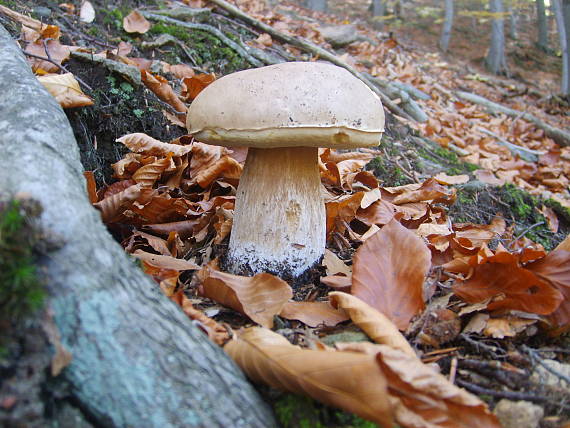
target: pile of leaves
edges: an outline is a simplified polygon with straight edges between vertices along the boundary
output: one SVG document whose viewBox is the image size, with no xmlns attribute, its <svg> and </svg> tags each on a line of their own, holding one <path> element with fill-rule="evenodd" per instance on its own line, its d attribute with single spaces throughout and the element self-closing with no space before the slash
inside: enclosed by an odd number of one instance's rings
<svg viewBox="0 0 570 428">
<path fill-rule="evenodd" d="M 236 191 L 247 150 L 210 146 L 185 135 L 165 143 L 143 133 L 131 133 L 117 139 L 129 152 L 112 166 L 116 182 L 97 188 L 92 171 L 86 174 L 90 199 L 113 234 L 174 302 L 255 381 L 298 393 L 302 392 L 328 404 L 345 409 L 387 427 L 395 421 L 401 426 L 500 426 L 484 402 L 454 384 L 482 393 L 510 396 L 477 384 L 479 377 L 459 368 L 474 368 L 469 351 L 478 345 L 496 354 L 507 349 L 495 371 L 526 378 L 529 359 L 508 341 L 504 347 L 486 344 L 507 338 L 530 338 L 540 330 L 556 338 L 570 328 L 570 238 L 550 252 L 519 234 L 498 215 L 490 224 L 455 223 L 446 213 L 457 197 L 456 185 L 470 181 L 470 176 L 441 174 L 417 178 L 413 184 L 386 188 L 365 166 L 379 151 L 341 152 L 321 149 L 319 157 L 322 184 L 326 188 L 327 248 L 319 279 L 293 288 L 286 281 L 266 273 L 245 277 L 221 271 L 217 259 L 223 255 L 231 228 Z M 372 74 L 414 85 L 431 98 L 419 101 L 432 118 L 422 125 L 413 124 L 438 143 L 467 150 L 466 158 L 484 168 L 476 174 L 481 181 L 503 180 L 548 195 L 567 207 L 568 148 L 560 149 L 545 134 L 522 121 L 490 116 L 474 105 L 469 106 L 450 97 L 448 88 L 415 71 L 407 54 L 391 39 L 377 44 L 362 42 L 351 45 L 344 57 Z M 92 103 L 72 75 L 61 69 L 72 51 L 85 49 L 59 43 L 59 29 L 2 7 L 1 11 L 22 24 L 22 43 L 40 80 L 65 108 L 84 106 Z M 191 66 L 160 62 L 163 72 L 179 80 L 179 91 L 153 67 L 154 61 L 128 56 L 132 47 L 123 42 L 114 50 L 88 53 L 93 57 L 135 67 L 143 84 L 171 109 L 165 113 L 173 125 L 183 126 L 188 103 L 215 77 L 209 74 L 197 74 Z M 324 43 L 311 23 L 268 12 L 260 2 L 244 2 L 247 12 L 283 31 Z M 523 161 L 480 128 L 532 150 L 542 150 L 538 163 Z M 123 19 L 124 31 L 143 33 L 150 27 L 141 13 L 134 11 Z M 567 408 L 559 391 L 549 390 L 544 402 L 551 414 Z M 356 328 L 365 334 L 358 341 L 335 340 L 336 334 Z M 88 23 L 91 15 L 87 0 L 79 11 L 69 7 L 68 13 Z M 449 378 L 427 363 L 452 361 Z M 515 392 L 528 388 L 530 383 L 513 384 L 508 376 L 505 385 Z M 271 36 L 260 34 L 256 45 L 272 47 Z M 372 59 L 372 64 L 363 65 L 362 58 Z M 453 75 L 445 83 L 453 86 Z"/>
</svg>

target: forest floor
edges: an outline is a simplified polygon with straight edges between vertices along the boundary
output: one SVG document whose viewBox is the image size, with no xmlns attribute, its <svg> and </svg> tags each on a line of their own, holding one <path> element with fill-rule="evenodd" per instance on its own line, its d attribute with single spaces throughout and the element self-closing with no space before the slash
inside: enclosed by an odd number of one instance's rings
<svg viewBox="0 0 570 428">
<path fill-rule="evenodd" d="M 269 11 L 262 1 L 236 1 L 255 18 L 331 49 L 318 32 L 319 25 L 357 24 L 360 40 L 334 53 L 360 70 L 389 81 L 397 79 L 431 96 L 428 100 L 416 100 L 430 119 L 420 124 L 387 113 L 387 130 L 379 150 L 367 153 L 361 167 L 375 176 L 383 189 L 401 188 L 414 193 L 427 181 L 444 201 L 443 205 L 424 199 L 411 200 L 441 223 L 458 225 L 454 233 L 470 228 L 477 237 L 500 214 L 505 221 L 504 236 L 485 241 L 494 252 L 500 243 L 516 248 L 544 246 L 545 252 L 553 251 L 570 233 L 570 149 L 560 148 L 540 130 L 519 118 L 491 115 L 479 107 L 452 97 L 455 90 L 466 90 L 521 111 L 528 111 L 557 128 L 568 129 L 569 101 L 555 96 L 560 78 L 560 58 L 534 48 L 530 23 L 522 22 L 519 40 L 508 40 L 510 78 L 486 75 L 482 61 L 488 44 L 489 22 L 477 23 L 471 18 L 457 18 L 448 54 L 438 53 L 439 27 L 432 16 L 409 15 L 409 20 L 390 20 L 382 33 L 373 29 L 365 1 L 328 1 L 333 15 L 313 13 L 286 1 Z M 530 377 L 545 360 L 557 362 L 556 374 L 569 369 L 568 336 L 546 334 L 544 319 L 534 313 L 492 316 L 505 324 L 472 326 L 473 314 L 489 316 L 484 306 L 468 305 L 449 293 L 457 276 L 445 276 L 439 268 L 429 272 L 431 302 L 443 298 L 461 328 L 440 338 L 425 318 L 442 308 L 430 305 L 421 318 L 408 329 L 407 337 L 426 362 L 438 363 L 441 372 L 494 407 L 503 398 L 537 404 L 544 413 L 539 425 L 544 428 L 556 428 L 569 420 L 570 396 L 561 375 L 547 382 Z M 63 66 L 79 79 L 83 92 L 93 99 L 94 105 L 66 110 L 81 150 L 82 161 L 86 171 L 92 171 L 101 198 L 115 185 L 111 193 L 134 183 L 129 177 L 118 181 L 112 166 L 129 152 L 116 138 L 138 131 L 166 143 L 187 134 L 172 117 L 177 111 L 139 82 L 104 65 L 73 56 Z M 121 42 L 129 45 L 129 58 L 174 64 L 193 62 L 194 72 L 214 73 L 218 76 L 253 66 L 248 61 L 207 32 L 189 32 L 176 24 L 153 21 L 150 30 L 141 35 L 123 31 L 123 19 L 135 8 L 149 11 L 165 4 L 182 6 L 182 2 L 127 0 L 114 9 L 104 0 L 92 0 L 96 19 L 89 24 L 78 21 L 79 2 L 74 2 L 75 12 L 63 9 L 53 0 L 22 1 L 0 0 L 0 4 L 61 28 L 61 44 L 91 48 L 98 52 L 117 48 Z M 206 264 L 215 254 L 223 254 L 228 237 L 219 233 L 226 226 L 221 205 L 203 209 L 208 222 L 190 234 L 194 243 L 206 238 L 196 249 L 177 241 L 158 245 L 139 221 L 109 221 L 109 228 L 130 252 L 176 246 L 179 256 Z M 313 402 L 263 390 L 272 396 L 283 426 L 299 426 L 308 419 L 314 426 L 356 426 L 357 421 Z M 232 16 L 219 12 L 201 21 L 222 29 L 224 33 L 277 58 L 309 60 L 315 56 L 294 47 L 267 40 Z M 193 303 L 219 321 L 236 328 L 252 323 L 248 318 L 199 295 L 196 277 L 187 271 L 175 277 Z M 367 226 L 355 209 L 346 226 L 334 231 L 329 248 L 350 268 L 355 250 L 362 244 Z M 353 340 L 362 332 L 353 326 L 311 329 L 299 321 L 281 319 L 278 327 L 298 340 L 300 336 L 338 337 L 345 335 Z M 320 299 L 330 290 L 317 279 L 295 290 L 295 300 Z M 340 197 L 352 198 L 360 188 L 348 186 L 337 160 L 325 164 L 340 176 L 339 183 L 326 183 Z M 197 193 L 195 180 L 170 196 L 189 195 L 204 204 L 203 189 Z M 227 172 L 226 185 L 210 191 L 221 199 L 231 194 L 227 190 L 238 181 Z M 177 93 L 185 90 L 182 77 L 168 71 L 164 74 Z M 20 27 L 0 13 L 0 22 L 18 37 Z M 525 161 L 499 140 L 524 147 Z M 172 35 L 176 40 L 159 45 L 157 37 Z M 208 6 L 204 1 L 185 1 L 192 6 Z M 413 217 L 407 225 L 413 227 L 424 221 Z M 124 55 L 117 51 L 106 56 L 115 60 Z M 444 172 L 437 183 L 428 180 Z M 167 221 L 182 220 L 171 214 Z"/>
</svg>

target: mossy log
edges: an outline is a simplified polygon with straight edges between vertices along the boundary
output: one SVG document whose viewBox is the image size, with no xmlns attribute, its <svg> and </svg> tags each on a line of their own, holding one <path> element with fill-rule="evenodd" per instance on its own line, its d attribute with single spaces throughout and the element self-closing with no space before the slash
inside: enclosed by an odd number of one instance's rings
<svg viewBox="0 0 570 428">
<path fill-rule="evenodd" d="M 156 286 L 123 251 L 106 230 L 87 198 L 77 144 L 64 112 L 33 75 L 19 47 L 0 24 L 0 185 L 3 193 L 25 192 L 42 204 L 43 213 L 39 221 L 42 231 L 57 236 L 62 245 L 41 258 L 40 263 L 48 295 L 46 303 L 52 312 L 64 346 L 72 355 L 72 361 L 59 376 L 69 383 L 76 403 L 100 427 L 269 427 L 275 425 L 273 415 L 234 363 L 186 318 L 176 305 L 163 296 Z"/>
</svg>

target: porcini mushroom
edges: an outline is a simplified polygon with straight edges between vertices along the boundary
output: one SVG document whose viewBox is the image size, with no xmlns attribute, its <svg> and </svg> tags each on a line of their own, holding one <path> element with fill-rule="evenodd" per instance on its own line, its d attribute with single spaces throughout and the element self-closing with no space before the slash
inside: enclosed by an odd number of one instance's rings
<svg viewBox="0 0 570 428">
<path fill-rule="evenodd" d="M 225 265 L 230 272 L 241 274 L 270 272 L 286 279 L 297 279 L 322 259 L 325 250 L 326 216 L 321 193 L 320 175 L 318 165 L 318 147 L 343 148 L 369 147 L 378 145 L 384 128 L 384 114 L 381 101 L 364 83 L 344 69 L 327 63 L 311 62 L 291 62 L 237 72 L 223 77 L 206 87 L 191 104 L 187 117 L 187 128 L 200 142 L 224 146 L 248 146 L 249 150 L 237 192 L 233 224 Z"/>
</svg>

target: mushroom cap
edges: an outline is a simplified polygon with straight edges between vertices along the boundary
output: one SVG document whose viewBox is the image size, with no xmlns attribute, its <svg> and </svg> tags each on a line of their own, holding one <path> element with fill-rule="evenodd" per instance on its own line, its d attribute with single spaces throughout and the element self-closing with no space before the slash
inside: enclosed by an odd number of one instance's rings
<svg viewBox="0 0 570 428">
<path fill-rule="evenodd" d="M 187 113 L 187 129 L 201 142 L 225 146 L 244 146 L 260 148 L 292 147 L 299 146 L 343 148 L 369 147 L 378 145 L 384 129 L 384 111 L 379 97 L 360 80 L 343 68 L 326 63 L 314 62 L 288 62 L 229 74 L 207 86 L 192 103 Z"/>
</svg>

